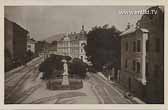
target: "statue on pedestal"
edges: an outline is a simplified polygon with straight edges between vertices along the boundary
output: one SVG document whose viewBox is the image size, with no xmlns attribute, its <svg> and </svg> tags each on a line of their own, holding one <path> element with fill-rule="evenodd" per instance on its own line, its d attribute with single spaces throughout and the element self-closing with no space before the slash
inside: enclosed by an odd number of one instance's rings
<svg viewBox="0 0 168 110">
<path fill-rule="evenodd" d="M 67 62 L 68 61 L 64 60 L 63 61 L 64 65 L 63 63 L 64 70 L 63 74 L 61 75 L 63 75 L 62 84 L 64 86 L 69 86 L 69 83 L 68 74 L 69 76 L 68 71 L 68 67 Z"/>
</svg>

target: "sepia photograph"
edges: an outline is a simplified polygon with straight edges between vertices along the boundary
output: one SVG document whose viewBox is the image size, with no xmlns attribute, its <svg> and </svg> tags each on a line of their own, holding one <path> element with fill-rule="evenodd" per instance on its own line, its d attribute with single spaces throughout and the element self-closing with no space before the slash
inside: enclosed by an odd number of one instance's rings
<svg viewBox="0 0 168 110">
<path fill-rule="evenodd" d="M 165 7 L 160 5 L 118 6 L 35 6 L 31 5 L 27 6 L 19 6 L 4 5 L 4 63 L 5 69 L 4 78 L 4 104 L 87 104 L 164 104 L 164 32 L 164 19 Z"/>
</svg>

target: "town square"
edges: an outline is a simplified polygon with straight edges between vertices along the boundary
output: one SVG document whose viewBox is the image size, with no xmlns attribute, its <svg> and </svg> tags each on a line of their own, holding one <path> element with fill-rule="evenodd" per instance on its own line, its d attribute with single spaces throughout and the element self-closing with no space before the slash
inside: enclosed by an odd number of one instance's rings
<svg viewBox="0 0 168 110">
<path fill-rule="evenodd" d="M 164 6 L 4 6 L 4 30 L 5 48 L 4 46 L 5 60 L 5 78 L 4 87 L 5 91 L 4 102 L 6 104 L 164 104 Z"/>
</svg>

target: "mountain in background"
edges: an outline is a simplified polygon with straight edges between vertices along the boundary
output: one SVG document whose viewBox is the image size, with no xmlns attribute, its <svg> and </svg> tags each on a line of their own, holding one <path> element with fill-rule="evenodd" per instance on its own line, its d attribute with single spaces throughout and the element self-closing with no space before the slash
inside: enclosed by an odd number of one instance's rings
<svg viewBox="0 0 168 110">
<path fill-rule="evenodd" d="M 63 33 L 60 33 L 62 34 L 57 34 L 49 37 L 45 39 L 44 40 L 49 43 L 52 43 L 54 41 L 58 41 L 67 34 Z"/>
</svg>

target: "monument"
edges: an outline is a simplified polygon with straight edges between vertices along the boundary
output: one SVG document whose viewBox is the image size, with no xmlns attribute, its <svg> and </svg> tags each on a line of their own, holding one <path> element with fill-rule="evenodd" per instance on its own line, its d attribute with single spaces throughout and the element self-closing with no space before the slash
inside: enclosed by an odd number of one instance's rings
<svg viewBox="0 0 168 110">
<path fill-rule="evenodd" d="M 62 86 L 69 86 L 68 72 L 68 68 L 67 61 L 65 60 L 63 60 L 64 65 L 63 63 L 63 65 L 64 71 L 62 75 L 63 75 L 62 84 Z"/>
</svg>

